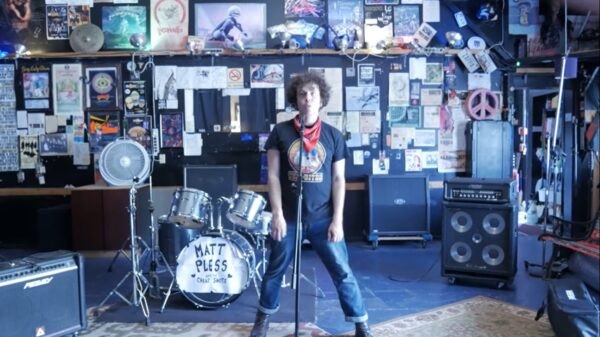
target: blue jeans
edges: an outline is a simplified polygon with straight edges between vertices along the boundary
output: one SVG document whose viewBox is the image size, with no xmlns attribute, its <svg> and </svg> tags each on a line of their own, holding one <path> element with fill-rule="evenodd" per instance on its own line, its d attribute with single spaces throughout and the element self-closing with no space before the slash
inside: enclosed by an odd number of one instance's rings
<svg viewBox="0 0 600 337">
<path fill-rule="evenodd" d="M 348 255 L 345 241 L 333 242 L 328 241 L 327 236 L 330 220 L 305 223 L 302 233 L 303 237 L 309 240 L 330 274 L 337 291 L 341 306 L 347 321 L 356 322 L 365 322 L 368 318 L 357 282 L 348 263 Z M 261 295 L 258 309 L 265 314 L 272 314 L 278 311 L 280 303 L 280 290 L 283 277 L 288 266 L 293 259 L 295 242 L 294 243 L 296 227 L 295 223 L 288 223 L 286 236 L 280 241 L 271 240 L 271 251 L 268 265 L 261 285 Z"/>
</svg>

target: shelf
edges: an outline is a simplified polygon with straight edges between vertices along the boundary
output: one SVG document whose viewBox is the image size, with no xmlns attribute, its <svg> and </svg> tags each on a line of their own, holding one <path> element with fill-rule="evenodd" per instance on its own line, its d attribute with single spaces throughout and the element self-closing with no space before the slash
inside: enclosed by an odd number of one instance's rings
<svg viewBox="0 0 600 337">
<path fill-rule="evenodd" d="M 204 53 L 193 56 L 242 56 L 277 55 L 346 55 L 350 56 L 355 54 L 360 55 L 364 55 L 369 54 L 382 56 L 407 55 L 409 54 L 420 55 L 411 49 L 395 48 L 390 48 L 382 52 L 376 53 L 368 49 L 349 49 L 344 52 L 323 48 L 318 49 L 251 49 L 243 51 L 237 51 L 226 49 L 218 53 Z M 169 51 L 102 51 L 91 53 L 63 52 L 51 52 L 33 53 L 20 56 L 19 59 L 44 59 L 73 58 L 77 59 L 94 58 L 129 57 L 135 52 L 138 55 L 163 56 L 192 56 L 187 50 Z M 454 55 L 459 54 L 460 50 L 444 48 L 431 48 L 432 54 L 439 55 Z M 14 59 L 15 55 L 11 54 L 6 59 Z"/>
</svg>

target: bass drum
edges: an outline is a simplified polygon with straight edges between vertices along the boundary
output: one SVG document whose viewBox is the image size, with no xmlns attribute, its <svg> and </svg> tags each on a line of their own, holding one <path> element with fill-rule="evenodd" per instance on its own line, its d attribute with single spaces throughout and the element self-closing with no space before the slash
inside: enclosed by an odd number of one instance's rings
<svg viewBox="0 0 600 337">
<path fill-rule="evenodd" d="M 244 290 L 248 288 L 254 276 L 256 259 L 253 247 L 241 234 L 233 230 L 223 229 L 223 235 L 205 234 L 188 243 L 182 250 L 177 258 L 176 279 L 179 289 L 184 296 L 199 308 L 214 309 L 227 306 L 238 298 Z"/>
</svg>

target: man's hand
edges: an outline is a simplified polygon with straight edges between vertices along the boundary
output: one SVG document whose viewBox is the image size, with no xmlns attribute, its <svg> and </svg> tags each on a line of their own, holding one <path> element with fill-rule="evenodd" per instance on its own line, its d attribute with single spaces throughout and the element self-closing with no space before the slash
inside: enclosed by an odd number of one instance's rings
<svg viewBox="0 0 600 337">
<path fill-rule="evenodd" d="M 286 236 L 287 232 L 287 225 L 285 219 L 282 214 L 278 214 L 280 215 L 273 215 L 273 217 L 271 225 L 271 236 L 274 240 L 279 241 L 280 241 Z"/>
<path fill-rule="evenodd" d="M 328 240 L 332 242 L 338 242 L 342 240 L 344 236 L 343 227 L 342 223 L 337 222 L 333 221 L 329 226 L 328 231 Z"/>
</svg>

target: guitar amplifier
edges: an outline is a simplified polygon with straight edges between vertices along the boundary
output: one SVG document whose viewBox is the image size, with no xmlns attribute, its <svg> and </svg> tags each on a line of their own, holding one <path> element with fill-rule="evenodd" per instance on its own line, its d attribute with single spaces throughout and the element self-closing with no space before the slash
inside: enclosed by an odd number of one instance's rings
<svg viewBox="0 0 600 337">
<path fill-rule="evenodd" d="M 0 263 L 0 319 L 0 334 L 4 337 L 56 337 L 76 333 L 87 328 L 87 320 L 85 308 L 83 258 L 78 254 L 66 251 L 56 251 L 52 252 L 35 254 L 25 258 Z"/>
</svg>

